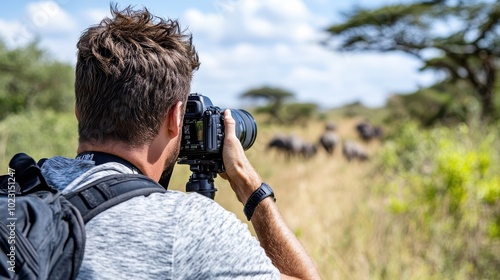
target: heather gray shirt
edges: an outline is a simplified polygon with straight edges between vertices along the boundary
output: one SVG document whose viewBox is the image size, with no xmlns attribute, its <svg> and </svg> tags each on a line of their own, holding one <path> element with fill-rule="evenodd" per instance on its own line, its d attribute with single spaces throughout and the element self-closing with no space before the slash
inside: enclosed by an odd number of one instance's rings
<svg viewBox="0 0 500 280">
<path fill-rule="evenodd" d="M 77 279 L 249 279 L 280 279 L 279 271 L 274 267 L 257 240 L 250 234 L 247 225 L 238 220 L 235 215 L 227 211 L 210 199 L 197 194 L 188 194 L 176 191 L 168 191 L 164 194 L 157 193 L 147 196 L 136 197 L 109 209 L 93 218 L 86 226 L 86 234 L 87 238 L 84 259 Z M 95 166 L 93 161 L 55 157 L 46 161 L 42 168 L 43 173 L 49 183 L 64 192 L 76 189 L 80 186 L 107 175 L 122 173 L 133 173 L 134 171 L 119 163 L 111 163 Z"/>
</svg>

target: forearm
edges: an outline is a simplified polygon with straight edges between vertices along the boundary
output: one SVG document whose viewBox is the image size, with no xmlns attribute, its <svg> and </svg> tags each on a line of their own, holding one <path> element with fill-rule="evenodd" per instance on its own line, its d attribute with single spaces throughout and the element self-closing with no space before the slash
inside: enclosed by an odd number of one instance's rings
<svg viewBox="0 0 500 280">
<path fill-rule="evenodd" d="M 259 203 L 251 219 L 254 228 L 261 245 L 275 266 L 279 269 L 281 273 L 301 279 L 320 279 L 319 274 L 313 262 L 286 223 L 279 212 L 277 207 L 272 199 L 268 197 Z"/>
<path fill-rule="evenodd" d="M 267 197 L 257 205 L 251 219 L 253 225 L 259 240 L 266 253 L 274 264 L 285 277 L 290 276 L 302 279 L 320 279 L 319 275 L 312 261 L 302 246 L 293 233 L 286 224 L 271 197 Z M 226 132 L 223 153 L 223 158 L 226 169 L 226 173 L 220 174 L 222 178 L 227 179 L 240 202 L 245 205 L 254 191 L 258 189 L 263 181 L 250 164 L 238 139 L 235 135 L 235 122 L 231 115 L 231 110 L 225 110 L 225 126 Z"/>
<path fill-rule="evenodd" d="M 275 203 L 271 197 L 267 197 L 257 205 L 250 221 L 251 221 L 261 245 L 273 263 L 284 276 L 291 276 L 300 279 L 320 279 L 319 275 L 314 264 L 298 240 L 288 226 L 282 217 Z M 245 164 L 232 166 L 234 174 L 238 174 L 232 178 L 228 178 L 232 187 L 240 201 L 245 205 L 249 197 L 258 187 L 262 181 L 256 172 L 249 166 L 242 168 Z"/>
</svg>

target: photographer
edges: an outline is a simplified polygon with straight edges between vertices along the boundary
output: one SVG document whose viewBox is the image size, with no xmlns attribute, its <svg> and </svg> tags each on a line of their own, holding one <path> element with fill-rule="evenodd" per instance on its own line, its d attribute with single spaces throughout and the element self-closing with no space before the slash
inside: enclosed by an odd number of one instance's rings
<svg viewBox="0 0 500 280">
<path fill-rule="evenodd" d="M 154 17 L 145 9 L 136 11 L 129 8 L 120 11 L 114 6 L 111 18 L 104 19 L 101 23 L 88 29 L 82 34 L 78 43 L 75 88 L 76 102 L 75 111 L 78 121 L 79 140 L 78 155 L 76 159 L 57 157 L 46 160 L 42 167 L 43 174 L 49 183 L 66 193 L 105 176 L 124 173 L 143 174 L 158 182 L 164 171 L 171 169 L 179 156 L 183 118 L 193 73 L 200 65 L 190 36 L 183 34 L 177 22 Z M 283 220 L 271 196 L 267 196 L 256 205 L 251 220 L 258 237 L 258 242 L 250 233 L 247 226 L 212 200 L 197 194 L 169 191 L 135 197 L 103 212 L 86 224 L 86 243 L 84 260 L 77 279 L 171 279 L 252 278 L 267 279 L 288 278 L 315 279 L 320 278 L 314 264 Z M 224 116 L 225 134 L 223 150 L 223 161 L 227 171 L 220 176 L 228 180 L 238 199 L 244 205 L 263 182 L 247 160 L 241 144 L 235 135 L 235 122 L 228 109 Z"/>
</svg>

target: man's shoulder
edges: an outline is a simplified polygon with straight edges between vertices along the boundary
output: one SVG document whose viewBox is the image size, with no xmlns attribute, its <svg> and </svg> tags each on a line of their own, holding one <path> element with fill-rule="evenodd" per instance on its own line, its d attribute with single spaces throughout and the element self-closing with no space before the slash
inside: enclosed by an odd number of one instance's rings
<svg viewBox="0 0 500 280">
<path fill-rule="evenodd" d="M 169 213 L 173 215 L 178 219 L 182 219 L 184 221 L 189 221 L 194 223 L 207 222 L 214 219 L 220 219 L 229 215 L 234 215 L 233 213 L 229 212 L 216 202 L 213 200 L 196 193 L 189 193 L 173 190 L 168 190 L 164 193 L 154 193 L 146 197 L 140 197 L 131 201 L 130 203 L 141 203 L 143 204 L 153 211 L 158 210 L 158 212 L 164 212 L 166 208 L 174 212 Z"/>
<path fill-rule="evenodd" d="M 109 213 L 109 214 L 126 215 L 143 212 L 149 217 L 164 217 L 166 214 L 175 219 L 184 219 L 187 217 L 195 217 L 202 218 L 206 215 L 219 215 L 227 211 L 218 204 L 212 200 L 195 193 L 187 193 L 175 190 L 168 190 L 165 192 L 156 192 L 146 196 L 142 195 L 134 197 L 115 206 L 105 211 Z"/>
</svg>

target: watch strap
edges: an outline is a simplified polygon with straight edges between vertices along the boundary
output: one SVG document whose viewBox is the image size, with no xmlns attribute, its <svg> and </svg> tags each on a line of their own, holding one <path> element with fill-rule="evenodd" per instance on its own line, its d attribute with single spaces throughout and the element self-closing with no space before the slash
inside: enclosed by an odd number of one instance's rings
<svg viewBox="0 0 500 280">
<path fill-rule="evenodd" d="M 275 202 L 276 200 L 274 193 L 270 186 L 264 182 L 263 182 L 259 188 L 252 193 L 252 194 L 247 201 L 244 207 L 244 213 L 249 221 L 250 221 L 253 214 L 258 204 L 264 199 L 270 196 L 272 197 Z"/>
</svg>

